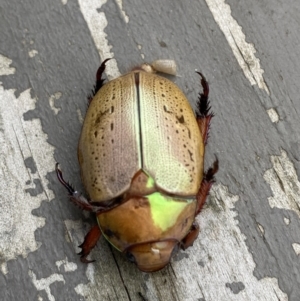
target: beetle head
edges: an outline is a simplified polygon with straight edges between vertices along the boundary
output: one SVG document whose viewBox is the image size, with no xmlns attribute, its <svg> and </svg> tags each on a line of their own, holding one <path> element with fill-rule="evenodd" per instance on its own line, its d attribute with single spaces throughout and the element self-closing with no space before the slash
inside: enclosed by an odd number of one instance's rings
<svg viewBox="0 0 300 301">
<path fill-rule="evenodd" d="M 155 241 L 142 243 L 134 244 L 128 247 L 124 252 L 126 253 L 127 257 L 130 261 L 135 263 L 141 271 L 146 272 L 154 272 L 159 270 L 165 267 L 169 262 L 172 256 L 178 249 L 179 242 L 175 239 L 168 239 L 161 241 Z"/>
</svg>

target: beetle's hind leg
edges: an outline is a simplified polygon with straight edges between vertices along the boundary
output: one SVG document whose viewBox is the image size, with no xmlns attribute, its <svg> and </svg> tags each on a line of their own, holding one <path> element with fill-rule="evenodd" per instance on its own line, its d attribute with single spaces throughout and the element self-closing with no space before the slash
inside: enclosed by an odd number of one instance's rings
<svg viewBox="0 0 300 301">
<path fill-rule="evenodd" d="M 197 216 L 200 212 L 206 200 L 206 199 L 211 187 L 215 180 L 214 176 L 218 170 L 218 160 L 217 157 L 215 161 L 213 164 L 207 171 L 204 175 L 200 188 L 196 196 L 197 202 L 197 204 L 195 216 Z M 182 239 L 181 244 L 181 248 L 184 250 L 193 245 L 193 243 L 197 238 L 199 234 L 200 230 L 198 223 L 195 220 L 186 236 Z"/>
<path fill-rule="evenodd" d="M 105 70 L 106 65 L 105 64 L 112 58 L 107 58 L 109 59 L 104 60 L 98 69 L 96 75 L 96 83 L 93 90 L 92 89 L 92 94 L 88 96 L 88 103 L 89 105 L 94 96 L 100 89 L 102 87 L 105 80 L 102 76 L 103 76 L 103 73 Z"/>
<path fill-rule="evenodd" d="M 94 248 L 97 242 L 101 236 L 101 231 L 98 225 L 94 225 L 85 237 L 84 242 L 78 247 L 82 248 L 81 252 L 78 253 L 78 255 L 81 255 L 80 260 L 84 263 L 90 263 L 96 261 L 94 260 L 88 260 L 87 257 L 92 249 Z"/>
<path fill-rule="evenodd" d="M 211 111 L 211 107 L 210 107 L 208 98 L 209 92 L 209 87 L 208 83 L 202 73 L 198 72 L 195 73 L 198 73 L 201 77 L 201 84 L 203 89 L 202 93 L 199 93 L 198 102 L 197 101 L 196 117 L 197 121 L 203 140 L 204 144 L 206 144 L 208 139 L 209 133 L 209 129 L 211 120 L 214 115 Z"/>
<path fill-rule="evenodd" d="M 197 216 L 200 212 L 206 200 L 208 194 L 212 185 L 215 181 L 215 177 L 213 176 L 217 173 L 219 166 L 217 157 L 216 159 L 211 167 L 206 171 L 202 180 L 201 185 L 196 197 L 197 199 L 197 205 L 196 212 L 195 216 Z"/>
</svg>

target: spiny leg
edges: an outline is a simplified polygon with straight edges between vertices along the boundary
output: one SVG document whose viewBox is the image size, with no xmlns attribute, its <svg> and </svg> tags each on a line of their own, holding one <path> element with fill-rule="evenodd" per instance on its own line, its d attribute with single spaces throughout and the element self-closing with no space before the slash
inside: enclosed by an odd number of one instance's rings
<svg viewBox="0 0 300 301">
<path fill-rule="evenodd" d="M 80 255 L 81 255 L 80 260 L 84 263 L 90 263 L 96 261 L 94 260 L 89 260 L 86 258 L 94 247 L 101 236 L 101 231 L 98 225 L 94 225 L 85 237 L 84 242 L 78 247 L 82 248 L 82 251 L 77 254 Z"/>
<path fill-rule="evenodd" d="M 195 73 L 198 73 L 201 77 L 201 84 L 203 89 L 202 93 L 199 93 L 196 112 L 196 117 L 199 128 L 202 135 L 203 140 L 204 144 L 206 144 L 208 139 L 209 133 L 209 128 L 211 120 L 214 115 L 214 114 L 210 112 L 211 107 L 210 107 L 208 98 L 209 92 L 209 87 L 208 83 L 202 73 L 198 72 Z"/>
<path fill-rule="evenodd" d="M 91 205 L 87 199 L 78 192 L 74 190 L 74 188 L 67 182 L 63 178 L 61 170 L 58 167 L 59 163 L 56 163 L 56 168 L 55 168 L 58 179 L 60 182 L 68 191 L 70 199 L 74 204 L 78 206 L 83 210 L 94 212 L 98 212 L 102 211 L 98 207 Z M 84 263 L 89 263 L 94 261 L 87 260 L 86 258 L 90 252 L 95 246 L 101 235 L 101 231 L 98 225 L 95 225 L 88 233 L 85 237 L 84 242 L 79 246 L 83 250 L 77 254 L 81 255 L 81 261 Z"/>
<path fill-rule="evenodd" d="M 99 212 L 100 210 L 100 208 L 96 206 L 91 205 L 89 201 L 79 192 L 74 189 L 69 183 L 65 181 L 62 175 L 62 171 L 58 168 L 59 163 L 56 163 L 55 169 L 57 177 L 61 184 L 67 189 L 69 197 L 72 202 L 83 210 L 94 212 Z"/>
<path fill-rule="evenodd" d="M 204 175 L 201 185 L 196 197 L 197 199 L 197 204 L 195 216 L 197 216 L 200 212 L 205 202 L 210 189 L 215 180 L 214 176 L 218 170 L 218 160 L 217 157 L 215 161 L 213 164 Z M 193 245 L 193 243 L 197 238 L 199 234 L 200 230 L 198 223 L 194 221 L 188 234 L 182 239 L 181 244 L 181 248 L 184 250 Z"/>
<path fill-rule="evenodd" d="M 93 90 L 92 89 L 92 94 L 88 96 L 88 103 L 89 105 L 95 95 L 100 89 L 102 87 L 105 80 L 105 79 L 102 78 L 103 72 L 105 71 L 106 63 L 112 58 L 107 58 L 109 59 L 104 60 L 98 69 L 96 75 L 96 83 Z"/>
<path fill-rule="evenodd" d="M 218 160 L 217 157 L 213 164 L 207 171 L 204 175 L 201 185 L 196 197 L 197 199 L 197 207 L 195 216 L 197 216 L 200 212 L 206 200 L 208 194 L 212 185 L 215 181 L 215 179 L 214 175 L 217 173 L 219 165 L 218 162 Z"/>
<path fill-rule="evenodd" d="M 210 113 L 210 107 L 208 98 L 209 92 L 209 87 L 208 83 L 202 73 L 197 72 L 201 77 L 201 84 L 203 89 L 203 93 L 199 93 L 199 98 L 197 104 L 196 117 L 197 121 L 202 137 L 204 144 L 207 144 L 209 133 L 209 128 L 211 120 L 214 115 L 213 113 Z M 197 205 L 195 217 L 199 214 L 205 202 L 211 187 L 215 180 L 214 176 L 218 170 L 218 160 L 217 157 L 212 167 L 211 166 L 204 175 L 202 182 L 196 197 L 197 199 Z M 198 223 L 194 221 L 189 232 L 184 238 L 181 243 L 181 248 L 185 250 L 187 248 L 193 245 L 193 243 L 199 235 L 200 229 Z"/>
<path fill-rule="evenodd" d="M 197 71 L 201 78 L 201 84 L 203 89 L 202 93 L 199 93 L 199 98 L 197 104 L 196 117 L 199 128 L 202 135 L 203 141 L 205 145 L 208 139 L 209 133 L 209 129 L 211 120 L 214 114 L 210 112 L 211 108 L 209 104 L 208 95 L 209 97 L 209 86 L 207 81 L 203 74 Z M 211 166 L 204 175 L 200 188 L 197 195 L 197 207 L 196 216 L 200 212 L 205 202 L 206 198 L 213 183 L 215 181 L 214 176 L 218 170 L 218 160 L 217 157 L 212 167 Z"/>
</svg>

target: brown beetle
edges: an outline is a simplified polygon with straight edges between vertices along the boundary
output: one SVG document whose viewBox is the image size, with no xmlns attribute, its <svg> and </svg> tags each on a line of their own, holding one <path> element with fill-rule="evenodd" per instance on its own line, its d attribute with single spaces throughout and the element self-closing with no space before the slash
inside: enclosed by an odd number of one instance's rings
<svg viewBox="0 0 300 301">
<path fill-rule="evenodd" d="M 102 233 L 107 240 L 118 250 L 125 253 L 130 260 L 136 263 L 140 270 L 148 272 L 156 271 L 168 264 L 173 253 L 180 247 L 186 250 L 198 236 L 199 227 L 194 220 L 204 204 L 218 168 L 218 159 L 206 173 L 203 173 L 205 145 L 207 141 L 209 125 L 212 117 L 208 101 L 209 87 L 205 77 L 200 73 L 203 90 L 200 94 L 195 115 L 186 97 L 174 83 L 165 78 L 148 71 L 153 69 L 144 65 L 124 75 L 105 84 L 102 76 L 108 59 L 103 62 L 98 70 L 96 85 L 84 122 L 78 147 L 78 158 L 81 169 L 81 177 L 89 197 L 85 198 L 65 182 L 57 163 L 56 168 L 58 179 L 67 188 L 71 200 L 84 210 L 96 212 L 98 225 L 93 227 L 82 244 L 81 261 L 90 262 L 86 258 Z"/>
</svg>

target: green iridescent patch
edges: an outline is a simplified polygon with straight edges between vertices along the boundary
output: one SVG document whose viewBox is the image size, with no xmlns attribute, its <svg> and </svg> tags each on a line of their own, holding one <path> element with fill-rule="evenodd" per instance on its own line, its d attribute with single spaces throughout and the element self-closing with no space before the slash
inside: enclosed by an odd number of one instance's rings
<svg viewBox="0 0 300 301">
<path fill-rule="evenodd" d="M 163 196 L 159 191 L 147 196 L 149 201 L 151 209 L 151 213 L 154 224 L 158 227 L 163 231 L 164 231 L 173 226 L 176 222 L 178 217 L 190 203 L 190 202 L 194 200 L 182 200 L 173 198 L 168 196 Z"/>
</svg>

